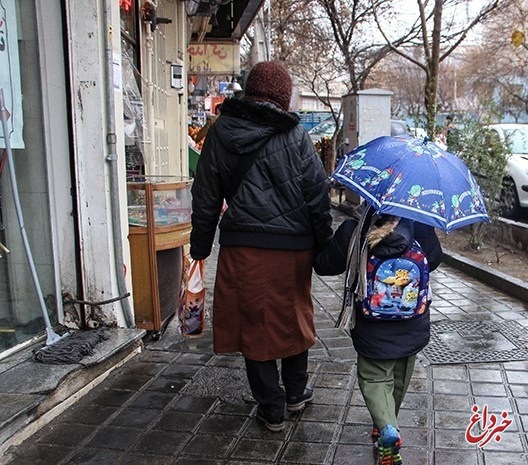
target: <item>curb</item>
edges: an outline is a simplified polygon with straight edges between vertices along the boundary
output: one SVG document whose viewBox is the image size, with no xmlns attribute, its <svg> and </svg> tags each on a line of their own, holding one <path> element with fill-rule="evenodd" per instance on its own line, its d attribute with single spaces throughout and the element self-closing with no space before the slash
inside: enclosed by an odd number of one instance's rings
<svg viewBox="0 0 528 465">
<path fill-rule="evenodd" d="M 443 248 L 443 261 L 441 262 L 458 269 L 463 272 L 516 298 L 528 303 L 528 283 L 519 279 L 496 270 L 486 265 L 479 263 Z"/>
</svg>

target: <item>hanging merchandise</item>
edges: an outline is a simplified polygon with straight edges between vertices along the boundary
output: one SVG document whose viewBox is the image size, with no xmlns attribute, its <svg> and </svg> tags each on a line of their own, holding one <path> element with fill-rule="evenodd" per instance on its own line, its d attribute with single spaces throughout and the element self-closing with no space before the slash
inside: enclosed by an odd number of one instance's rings
<svg viewBox="0 0 528 465">
<path fill-rule="evenodd" d="M 194 336 L 201 335 L 204 329 L 205 319 L 205 296 L 204 273 L 204 260 L 195 260 L 185 257 L 182 289 L 180 297 L 180 304 L 178 313 L 182 335 Z"/>
<path fill-rule="evenodd" d="M 128 51 L 124 44 L 122 54 L 122 76 L 123 98 L 123 109 L 125 140 L 126 158 L 126 163 L 128 168 L 144 165 L 143 144 L 145 141 L 146 128 L 144 114 L 144 106 L 138 83 L 136 77 L 137 73 L 133 63 L 132 50 Z"/>
</svg>

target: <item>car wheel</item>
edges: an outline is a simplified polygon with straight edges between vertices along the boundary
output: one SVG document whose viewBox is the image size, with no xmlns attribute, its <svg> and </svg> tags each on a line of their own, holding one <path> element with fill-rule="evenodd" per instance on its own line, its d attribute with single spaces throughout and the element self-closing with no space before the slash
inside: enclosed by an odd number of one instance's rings
<svg viewBox="0 0 528 465">
<path fill-rule="evenodd" d="M 501 209 L 501 215 L 505 217 L 510 218 L 517 216 L 520 212 L 520 205 L 518 196 L 516 188 L 514 181 L 510 177 L 503 180 L 503 185 L 501 191 L 500 203 Z"/>
</svg>

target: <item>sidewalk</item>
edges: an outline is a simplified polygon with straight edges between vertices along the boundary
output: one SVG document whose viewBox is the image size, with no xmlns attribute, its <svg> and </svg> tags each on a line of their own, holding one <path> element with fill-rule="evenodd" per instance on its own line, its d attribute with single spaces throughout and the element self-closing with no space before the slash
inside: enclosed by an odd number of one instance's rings
<svg viewBox="0 0 528 465">
<path fill-rule="evenodd" d="M 203 337 L 183 340 L 177 333 L 176 322 L 172 321 L 159 342 L 146 342 L 145 350 L 114 371 L 98 386 L 24 442 L 10 448 L 0 462 L 5 465 L 147 465 L 241 465 L 304 464 L 366 465 L 375 463 L 370 437 L 371 423 L 358 388 L 355 372 L 355 354 L 348 334 L 333 327 L 341 306 L 342 277 L 319 277 L 314 275 L 313 290 L 318 341 L 310 351 L 310 382 L 315 386 L 315 400 L 302 413 L 288 416 L 286 430 L 280 433 L 271 433 L 255 420 L 256 408 L 248 389 L 242 356 L 214 355 L 209 320 Z M 528 465 L 528 356 L 528 305 L 444 264 L 431 275 L 435 299 L 432 311 L 433 326 L 431 343 L 419 357 L 410 389 L 399 416 L 403 441 L 402 455 L 405 465 Z M 492 439 L 482 447 L 466 442 L 466 430 L 470 424 L 475 403 L 482 417 L 485 405 L 488 411 L 487 419 L 472 427 L 470 438 L 483 434 L 482 441 Z M 216 258 L 214 254 L 207 262 L 208 305 L 211 296 Z M 497 418 L 496 427 L 505 419 L 513 421 L 502 433 L 491 427 L 491 413 Z M 336 212 L 336 219 L 339 223 L 344 215 Z"/>
</svg>

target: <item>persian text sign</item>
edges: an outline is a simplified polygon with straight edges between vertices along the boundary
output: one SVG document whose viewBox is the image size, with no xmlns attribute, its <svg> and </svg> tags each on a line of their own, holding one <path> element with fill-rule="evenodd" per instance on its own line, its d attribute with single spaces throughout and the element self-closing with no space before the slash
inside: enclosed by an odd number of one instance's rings
<svg viewBox="0 0 528 465">
<path fill-rule="evenodd" d="M 15 9 L 15 0 L 0 0 L 0 87 L 3 91 L 6 108 L 10 116 L 7 122 L 10 140 L 10 146 L 13 148 L 24 148 L 24 143 L 22 137 L 23 124 L 22 101 L 18 47 L 17 23 Z M 3 131 L 0 124 L 0 148 L 6 147 Z"/>
<path fill-rule="evenodd" d="M 189 64 L 188 74 L 232 75 L 240 73 L 240 47 L 238 43 L 191 43 L 188 48 Z"/>
<path fill-rule="evenodd" d="M 501 441 L 502 437 L 500 434 L 508 428 L 511 424 L 512 420 L 508 418 L 508 414 L 504 411 L 501 413 L 500 424 L 496 415 L 492 414 L 488 414 L 488 405 L 484 404 L 482 411 L 482 413 L 479 413 L 479 408 L 476 404 L 472 408 L 473 415 L 471 417 L 470 422 L 466 430 L 466 441 L 471 444 L 475 444 L 481 448 L 493 439 L 497 442 Z"/>
</svg>

